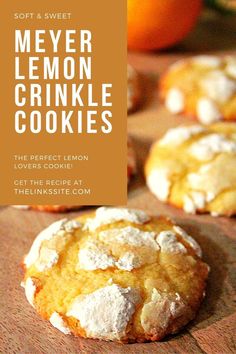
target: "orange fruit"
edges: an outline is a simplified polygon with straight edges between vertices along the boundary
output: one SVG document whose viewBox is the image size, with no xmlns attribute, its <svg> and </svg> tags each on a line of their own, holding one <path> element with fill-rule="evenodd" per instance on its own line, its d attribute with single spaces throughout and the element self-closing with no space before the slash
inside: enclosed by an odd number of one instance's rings
<svg viewBox="0 0 236 354">
<path fill-rule="evenodd" d="M 202 0 L 128 0 L 128 48 L 136 50 L 148 50 L 166 48 L 178 42 L 184 38 L 193 27 L 200 13 L 202 6 Z"/>
</svg>

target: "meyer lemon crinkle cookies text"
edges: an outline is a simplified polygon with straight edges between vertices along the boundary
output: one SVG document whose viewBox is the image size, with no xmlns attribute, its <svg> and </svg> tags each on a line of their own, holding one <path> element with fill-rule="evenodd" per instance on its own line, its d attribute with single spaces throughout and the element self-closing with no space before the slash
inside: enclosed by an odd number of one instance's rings
<svg viewBox="0 0 236 354">
<path fill-rule="evenodd" d="M 79 30 L 15 30 L 15 104 L 17 108 L 14 119 L 15 130 L 19 135 L 28 132 L 35 134 L 42 132 L 53 134 L 57 132 L 64 133 L 83 133 L 94 134 L 98 133 L 109 134 L 112 130 L 112 84 L 108 82 L 100 82 L 92 83 L 93 75 L 93 63 L 92 56 L 93 44 L 91 31 L 86 29 Z M 30 107 L 32 111 L 26 112 L 25 107 Z"/>
</svg>

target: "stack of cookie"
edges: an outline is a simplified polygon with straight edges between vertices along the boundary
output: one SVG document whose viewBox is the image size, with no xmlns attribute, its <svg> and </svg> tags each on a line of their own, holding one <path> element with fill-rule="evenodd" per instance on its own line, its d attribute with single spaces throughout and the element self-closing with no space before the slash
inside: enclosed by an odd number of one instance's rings
<svg viewBox="0 0 236 354">
<path fill-rule="evenodd" d="M 145 172 L 147 184 L 152 193 L 161 201 L 168 202 L 182 208 L 188 213 L 201 213 L 210 212 L 212 216 L 224 215 L 229 216 L 236 214 L 236 124 L 232 122 L 236 117 L 236 58 L 232 56 L 219 57 L 215 56 L 202 55 L 191 58 L 181 60 L 173 64 L 162 77 L 160 81 L 160 96 L 168 110 L 174 114 L 183 113 L 196 117 L 203 125 L 181 126 L 167 131 L 163 138 L 156 142 L 151 149 L 145 168 Z"/>
<path fill-rule="evenodd" d="M 30 250 L 23 260 L 24 279 L 22 283 L 28 301 L 42 317 L 50 321 L 52 325 L 65 334 L 72 334 L 84 337 L 123 342 L 138 342 L 159 340 L 168 335 L 176 332 L 194 318 L 204 296 L 209 267 L 201 259 L 201 249 L 197 242 L 184 230 L 167 217 L 154 217 L 141 210 L 101 207 L 92 213 L 88 213 L 71 220 L 65 219 L 57 221 L 43 231 L 36 237 Z M 219 57 L 206 55 L 182 60 L 172 65 L 160 80 L 160 96 L 168 110 L 173 114 L 183 113 L 193 116 L 199 120 L 199 124 L 180 126 L 170 129 L 152 147 L 144 168 L 148 188 L 160 201 L 173 204 L 188 213 L 209 213 L 213 216 L 230 216 L 236 214 L 236 124 L 232 122 L 236 117 L 236 60 L 233 56 Z M 129 114 L 139 107 L 141 95 L 138 72 L 129 65 L 127 71 L 128 78 L 127 109 Z M 128 181 L 136 171 L 135 152 L 128 138 L 128 161 L 127 165 Z M 32 206 L 32 208 L 54 211 L 63 211 L 79 207 L 57 206 Z"/>
</svg>

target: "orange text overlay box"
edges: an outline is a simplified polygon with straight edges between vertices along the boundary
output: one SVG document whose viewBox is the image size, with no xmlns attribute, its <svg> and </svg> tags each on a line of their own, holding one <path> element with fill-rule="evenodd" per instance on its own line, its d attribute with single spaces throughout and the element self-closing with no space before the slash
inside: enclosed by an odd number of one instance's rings
<svg viewBox="0 0 236 354">
<path fill-rule="evenodd" d="M 56 5 L 49 1 L 32 2 L 24 0 L 20 2 L 16 1 L 7 2 L 1 12 L 2 19 L 1 48 L 2 57 L 1 70 L 2 99 L 1 108 L 1 162 L 2 170 L 0 204 L 63 204 L 74 205 L 125 204 L 127 195 L 127 171 L 126 104 L 127 100 L 126 57 L 126 1 L 95 0 L 71 1 L 57 1 Z"/>
</svg>

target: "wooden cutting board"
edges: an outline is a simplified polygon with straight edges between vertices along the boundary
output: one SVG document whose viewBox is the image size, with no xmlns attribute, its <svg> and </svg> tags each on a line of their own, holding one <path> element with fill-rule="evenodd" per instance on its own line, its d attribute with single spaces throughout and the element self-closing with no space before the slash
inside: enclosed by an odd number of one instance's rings
<svg viewBox="0 0 236 354">
<path fill-rule="evenodd" d="M 207 295 L 195 320 L 177 335 L 166 338 L 163 342 L 125 345 L 100 341 L 75 338 L 71 336 L 65 336 L 39 317 L 31 306 L 26 301 L 23 290 L 20 286 L 21 276 L 19 265 L 23 256 L 29 249 L 36 234 L 52 222 L 63 217 L 63 215 L 42 213 L 14 209 L 10 207 L 1 207 L 0 212 L 0 265 L 1 275 L 0 290 L 1 294 L 0 303 L 0 354 L 74 354 L 78 353 L 87 354 L 163 354 L 189 354 L 193 353 L 222 354 L 236 353 L 236 345 L 234 341 L 236 322 L 236 243 L 236 225 L 235 218 L 215 218 L 206 215 L 200 216 L 189 216 L 180 210 L 157 201 L 146 188 L 143 177 L 143 165 L 151 143 L 168 129 L 181 123 L 192 123 L 187 117 L 172 117 L 158 101 L 156 87 L 159 74 L 174 60 L 183 56 L 203 52 L 211 48 L 215 53 L 224 48 L 224 53 L 235 48 L 234 35 L 236 27 L 232 22 L 216 18 L 211 14 L 205 16 L 190 38 L 185 41 L 181 46 L 169 52 L 152 54 L 129 54 L 129 60 L 143 75 L 143 103 L 139 111 L 129 116 L 128 121 L 128 131 L 133 138 L 138 157 L 139 171 L 138 177 L 134 180 L 130 188 L 128 206 L 142 208 L 153 214 L 167 214 L 175 219 L 192 235 L 197 239 L 203 249 L 204 259 L 211 267 L 211 271 L 207 288 Z M 69 213 L 66 217 L 72 217 L 84 211 Z"/>
</svg>

